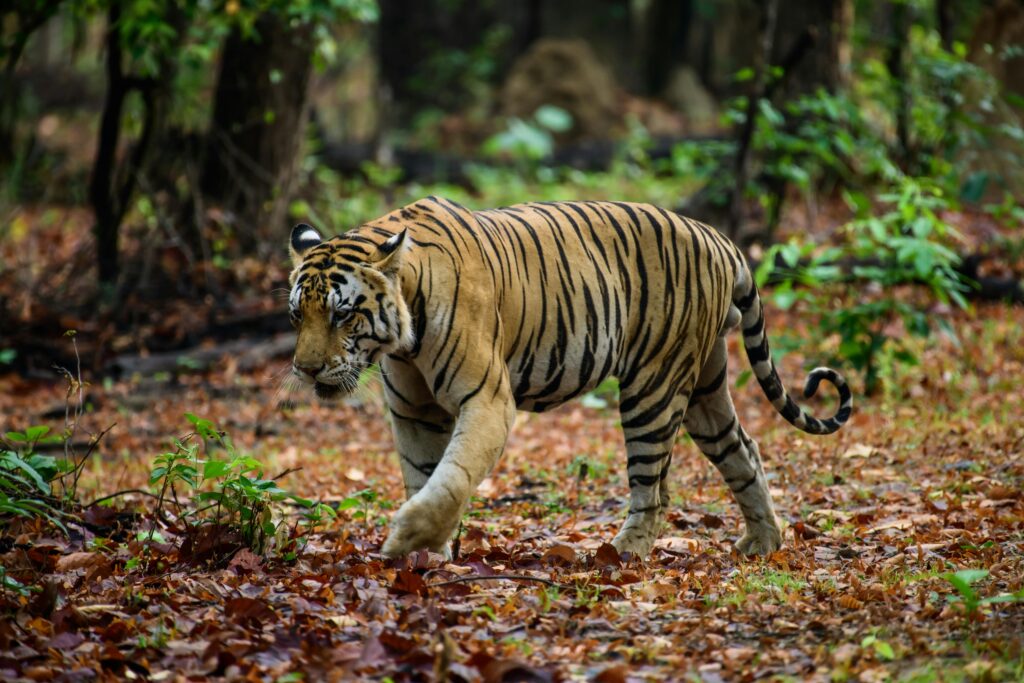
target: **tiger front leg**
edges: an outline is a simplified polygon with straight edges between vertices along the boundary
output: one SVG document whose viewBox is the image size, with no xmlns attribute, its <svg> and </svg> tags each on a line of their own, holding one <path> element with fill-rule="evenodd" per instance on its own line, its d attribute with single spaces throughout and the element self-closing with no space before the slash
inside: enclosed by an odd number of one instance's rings
<svg viewBox="0 0 1024 683">
<path fill-rule="evenodd" d="M 392 419 L 392 428 L 402 471 L 407 500 L 411 498 L 425 486 L 443 457 L 447 447 L 450 443 L 454 419 L 438 407 L 430 410 L 410 410 L 392 406 L 390 411 Z"/>
<path fill-rule="evenodd" d="M 463 406 L 455 423 L 453 434 L 439 463 L 422 488 L 408 499 L 392 518 L 390 533 L 382 549 L 383 554 L 390 557 L 399 557 L 421 548 L 445 554 L 448 541 L 454 533 L 472 494 L 491 470 L 502 452 L 515 414 L 514 404 L 509 397 L 493 399 L 473 398 Z"/>
</svg>

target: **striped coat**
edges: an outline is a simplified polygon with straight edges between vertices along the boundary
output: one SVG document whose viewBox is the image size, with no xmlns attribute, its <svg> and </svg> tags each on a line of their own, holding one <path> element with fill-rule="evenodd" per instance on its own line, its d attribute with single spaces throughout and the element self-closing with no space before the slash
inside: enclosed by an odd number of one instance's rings
<svg viewBox="0 0 1024 683">
<path fill-rule="evenodd" d="M 290 247 L 296 264 L 289 304 L 299 332 L 295 358 L 296 375 L 312 384 L 320 397 L 331 398 L 351 389 L 361 368 L 380 361 L 409 500 L 396 514 L 384 553 L 397 556 L 422 547 L 443 551 L 473 491 L 501 454 L 516 408 L 540 412 L 580 395 L 610 376 L 618 378 L 631 498 L 627 521 L 613 542 L 620 551 L 646 555 L 655 541 L 669 498 L 667 477 L 676 433 L 682 425 L 725 478 L 743 512 L 747 529 L 737 546 L 745 553 L 766 553 L 778 549 L 781 539 L 756 443 L 740 427 L 727 387 L 725 332 L 740 325 L 752 369 L 770 401 L 790 423 L 812 434 L 833 433 L 850 416 L 851 398 L 846 382 L 832 370 L 820 368 L 811 372 L 804 394 L 811 395 L 823 379 L 839 387 L 841 406 L 834 416 L 822 421 L 801 410 L 788 395 L 771 361 L 760 298 L 739 249 L 713 228 L 650 205 L 613 202 L 534 203 L 476 212 L 431 196 L 328 241 L 306 225 L 294 228 Z"/>
</svg>

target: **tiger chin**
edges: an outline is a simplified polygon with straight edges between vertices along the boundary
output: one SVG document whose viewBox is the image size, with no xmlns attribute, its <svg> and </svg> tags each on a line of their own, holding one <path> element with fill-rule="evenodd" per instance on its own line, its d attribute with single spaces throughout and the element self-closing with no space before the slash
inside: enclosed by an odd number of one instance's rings
<svg viewBox="0 0 1024 683">
<path fill-rule="evenodd" d="M 619 551 L 645 558 L 653 547 L 670 504 L 670 465 L 678 431 L 684 428 L 730 489 L 747 527 L 735 546 L 744 554 L 766 555 L 781 547 L 782 536 L 766 481 L 759 448 L 739 423 L 728 388 L 725 334 L 739 327 L 750 366 L 770 404 L 793 426 L 812 435 L 837 431 L 852 414 L 852 396 L 844 377 L 829 368 L 812 369 L 802 393 L 810 398 L 823 380 L 838 389 L 839 407 L 833 416 L 819 420 L 797 405 L 784 386 L 772 361 L 760 297 L 745 259 L 738 248 L 711 227 L 651 205 L 616 202 L 533 203 L 475 212 L 447 200 L 428 197 L 331 239 L 305 223 L 294 227 L 288 244 L 294 267 L 290 277 L 289 315 L 298 333 L 292 371 L 322 400 L 335 401 L 357 388 L 360 370 L 378 362 L 408 500 L 395 514 L 381 553 L 395 558 L 423 548 L 444 554 L 473 493 L 501 456 L 517 410 L 545 411 L 581 395 L 609 377 L 618 377 L 630 495 L 625 522 L 612 542 Z"/>
</svg>

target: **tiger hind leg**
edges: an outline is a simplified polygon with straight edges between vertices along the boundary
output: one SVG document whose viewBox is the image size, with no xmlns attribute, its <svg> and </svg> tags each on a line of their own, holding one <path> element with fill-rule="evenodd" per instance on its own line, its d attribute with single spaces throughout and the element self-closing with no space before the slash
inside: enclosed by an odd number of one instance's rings
<svg viewBox="0 0 1024 683">
<path fill-rule="evenodd" d="M 629 392 L 624 390 L 622 396 L 622 423 L 626 442 L 628 479 L 630 490 L 630 504 L 627 520 L 612 542 L 620 553 L 631 552 L 635 557 L 646 558 L 658 536 L 669 501 L 669 488 L 667 480 L 675 437 L 686 407 L 686 395 L 676 395 L 669 399 L 665 408 L 651 417 L 649 404 L 645 401 L 634 400 Z"/>
<path fill-rule="evenodd" d="M 746 533 L 736 544 L 737 550 L 748 555 L 767 555 L 781 547 L 782 537 L 766 481 L 758 447 L 740 426 L 728 388 L 727 375 L 727 353 L 725 339 L 719 338 L 703 368 L 695 390 L 691 396 L 684 420 L 685 428 L 706 457 L 722 474 L 741 510 L 746 524 Z"/>
</svg>

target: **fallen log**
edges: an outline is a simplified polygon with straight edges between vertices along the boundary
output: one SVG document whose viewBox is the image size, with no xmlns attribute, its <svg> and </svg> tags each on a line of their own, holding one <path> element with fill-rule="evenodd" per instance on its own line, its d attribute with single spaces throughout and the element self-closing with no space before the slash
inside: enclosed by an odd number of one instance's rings
<svg viewBox="0 0 1024 683">
<path fill-rule="evenodd" d="M 117 377 L 137 375 L 150 376 L 160 373 L 175 373 L 202 371 L 210 368 L 228 356 L 235 356 L 238 369 L 247 371 L 275 358 L 291 354 L 295 344 L 295 333 L 282 333 L 267 339 L 240 339 L 220 344 L 187 350 L 163 352 L 143 355 L 125 355 L 117 356 L 105 365 L 105 371 Z"/>
</svg>

